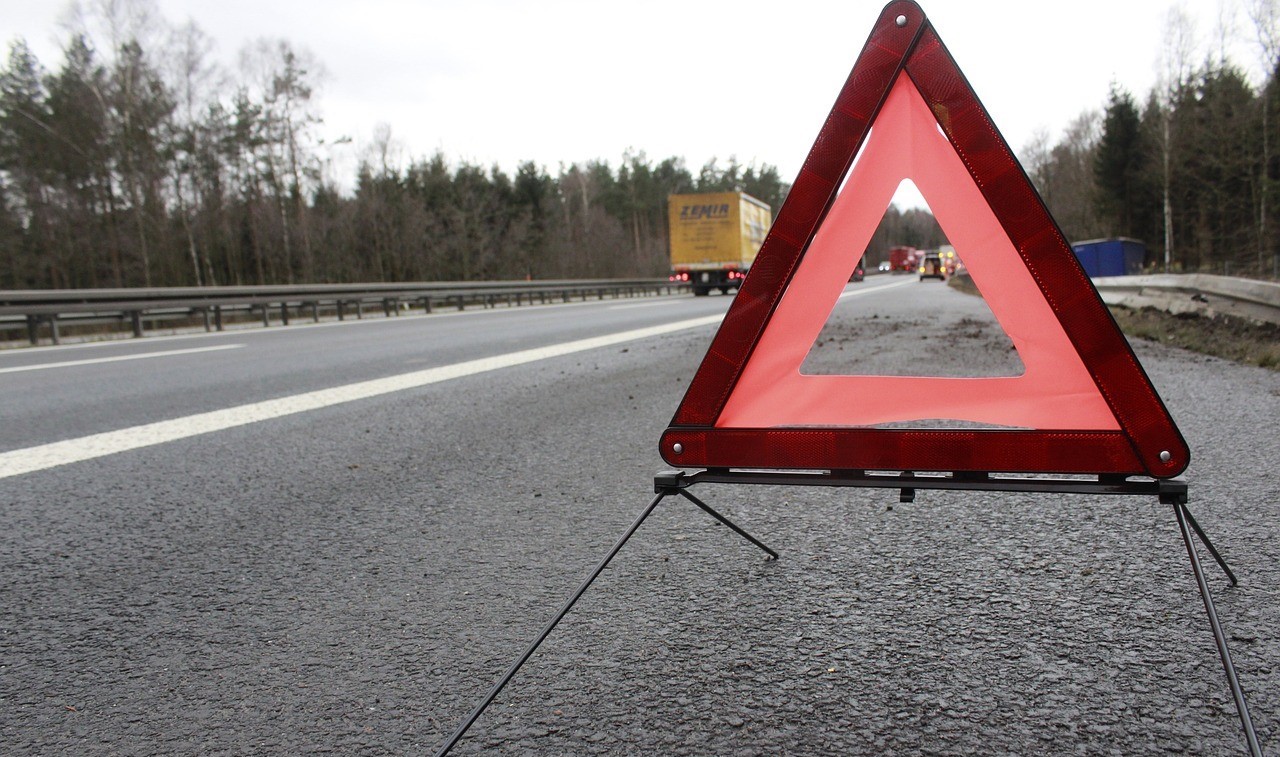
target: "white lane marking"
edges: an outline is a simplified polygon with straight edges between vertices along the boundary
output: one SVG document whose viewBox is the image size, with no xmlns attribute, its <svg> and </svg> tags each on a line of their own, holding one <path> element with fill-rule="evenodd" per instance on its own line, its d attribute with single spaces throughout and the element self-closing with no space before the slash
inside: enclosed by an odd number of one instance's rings
<svg viewBox="0 0 1280 757">
<path fill-rule="evenodd" d="M 634 304 L 625 304 L 609 306 L 607 309 L 611 311 L 660 306 L 670 306 L 669 302 L 660 302 L 650 302 Z"/>
<path fill-rule="evenodd" d="M 243 347 L 243 344 L 228 344 L 208 347 L 140 353 L 110 357 L 67 361 L 0 368 L 0 374 L 95 364 L 153 358 L 218 351 Z"/>
<path fill-rule="evenodd" d="M 884 284 L 869 288 L 860 288 L 844 292 L 839 296 L 838 301 L 848 298 L 856 296 L 869 294 L 898 287 L 913 282 L 909 279 L 888 284 Z"/>
<path fill-rule="evenodd" d="M 485 358 L 220 410 L 47 444 L 0 453 L 0 479 L 245 425 L 500 369 L 718 323 L 724 318 L 722 314 L 707 316 Z"/>
</svg>

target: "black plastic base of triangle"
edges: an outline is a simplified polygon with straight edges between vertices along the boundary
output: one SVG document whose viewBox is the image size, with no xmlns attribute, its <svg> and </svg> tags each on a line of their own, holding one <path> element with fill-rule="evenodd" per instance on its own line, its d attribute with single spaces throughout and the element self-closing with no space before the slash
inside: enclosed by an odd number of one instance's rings
<svg viewBox="0 0 1280 757">
<path fill-rule="evenodd" d="M 854 487 L 900 489 L 902 501 L 913 501 L 915 492 L 921 489 L 1124 495 L 1157 495 L 1161 504 L 1185 504 L 1188 500 L 1188 484 L 1184 478 L 1156 479 L 1108 475 L 1069 477 L 1037 476 L 976 472 L 931 472 L 897 471 L 833 470 L 828 471 L 710 468 L 691 473 L 678 470 L 663 471 L 655 475 L 655 493 L 672 492 L 700 483 Z"/>
</svg>

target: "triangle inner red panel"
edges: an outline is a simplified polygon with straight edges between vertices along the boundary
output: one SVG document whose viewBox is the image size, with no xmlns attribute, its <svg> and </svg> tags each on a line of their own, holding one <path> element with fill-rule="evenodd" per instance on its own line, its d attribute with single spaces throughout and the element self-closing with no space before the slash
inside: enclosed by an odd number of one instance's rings
<svg viewBox="0 0 1280 757">
<path fill-rule="evenodd" d="M 945 419 L 1019 428 L 1117 430 L 1119 424 L 1018 254 L 910 79 L 903 73 L 894 82 L 849 177 L 806 250 L 716 422 L 716 427 L 859 426 L 928 419 Z M 864 250 L 901 179 L 911 178 L 933 211 L 941 227 L 963 257 L 969 273 L 986 296 L 986 302 L 1019 353 L 1026 372 L 1016 377 L 989 378 L 805 375 L 799 369 L 848 280 L 853 260 L 849 250 Z M 874 399 L 912 397 L 911 403 Z"/>
<path fill-rule="evenodd" d="M 685 467 L 929 470 L 1008 472 L 1064 472 L 1174 476 L 1189 464 L 1189 450 L 1152 385 L 1021 168 L 918 6 L 904 0 L 886 6 L 818 137 L 755 262 L 662 440 L 660 450 L 666 462 Z M 912 177 L 951 238 L 1028 369 L 1022 377 L 978 379 L 801 375 L 798 369 L 848 278 L 847 265 L 833 250 L 862 249 L 902 177 Z M 957 418 L 1019 430 L 913 430 L 874 428 L 889 419 L 848 398 L 874 396 L 865 390 L 919 383 L 906 391 L 965 381 L 965 392 L 919 392 L 948 399 L 918 417 Z"/>
</svg>

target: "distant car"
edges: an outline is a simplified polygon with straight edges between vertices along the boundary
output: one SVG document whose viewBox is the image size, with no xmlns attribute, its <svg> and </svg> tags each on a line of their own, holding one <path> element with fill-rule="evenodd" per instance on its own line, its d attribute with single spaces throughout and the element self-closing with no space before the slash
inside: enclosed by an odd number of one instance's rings
<svg viewBox="0 0 1280 757">
<path fill-rule="evenodd" d="M 935 278 L 945 281 L 946 277 L 946 271 L 942 262 L 940 254 L 935 253 L 926 253 L 922 259 L 918 269 L 920 282 L 927 278 Z"/>
<path fill-rule="evenodd" d="M 864 263 L 860 260 L 857 264 L 850 279 L 851 282 L 860 282 L 864 280 L 865 274 Z"/>
<path fill-rule="evenodd" d="M 891 265 L 888 261 L 884 261 L 879 264 L 878 269 L 881 272 L 889 272 L 891 269 Z"/>
</svg>

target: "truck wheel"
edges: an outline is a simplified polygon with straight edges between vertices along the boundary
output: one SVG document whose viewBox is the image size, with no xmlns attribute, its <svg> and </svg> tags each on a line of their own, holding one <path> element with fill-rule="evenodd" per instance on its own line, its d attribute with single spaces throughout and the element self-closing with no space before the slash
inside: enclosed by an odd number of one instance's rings
<svg viewBox="0 0 1280 757">
<path fill-rule="evenodd" d="M 695 296 L 705 296 L 709 294 L 709 289 L 706 287 L 697 286 L 693 286 L 692 291 Z"/>
<path fill-rule="evenodd" d="M 728 295 L 730 287 L 726 286 L 721 286 L 723 287 L 719 287 L 720 293 L 723 295 Z"/>
</svg>

